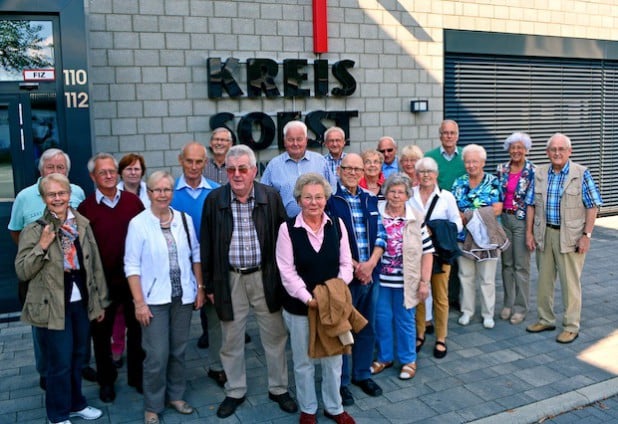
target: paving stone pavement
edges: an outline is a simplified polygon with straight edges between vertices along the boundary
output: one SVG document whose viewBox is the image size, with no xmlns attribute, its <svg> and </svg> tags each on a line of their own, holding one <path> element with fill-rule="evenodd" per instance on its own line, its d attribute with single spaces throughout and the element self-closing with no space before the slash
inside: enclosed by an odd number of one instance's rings
<svg viewBox="0 0 618 424">
<path fill-rule="evenodd" d="M 491 330 L 483 329 L 479 311 L 467 327 L 457 325 L 458 312 L 452 311 L 449 318 L 448 355 L 442 359 L 435 359 L 432 354 L 434 339 L 430 335 L 418 358 L 418 373 L 412 381 L 402 381 L 397 378 L 399 368 L 393 367 L 374 378 L 384 389 L 383 397 L 370 398 L 354 385 L 350 388 L 357 402 L 346 410 L 360 423 L 525 423 L 618 422 L 618 272 L 613 261 L 618 259 L 618 217 L 598 219 L 583 275 L 583 310 L 580 336 L 573 344 L 561 345 L 554 340 L 559 330 L 535 334 L 525 333 L 525 327 L 536 320 L 536 268 L 532 267 L 531 310 L 523 324 L 514 326 L 496 317 L 496 327 Z M 208 350 L 199 350 L 195 344 L 200 333 L 199 316 L 195 313 L 186 358 L 188 385 L 186 400 L 196 408 L 194 415 L 182 416 L 168 409 L 160 416 L 163 424 L 188 423 L 297 423 L 299 414 L 286 414 L 268 399 L 264 354 L 260 344 L 257 324 L 252 320 L 247 326 L 253 341 L 246 345 L 248 385 L 247 401 L 230 418 L 219 420 L 215 411 L 225 394 L 206 374 L 208 367 Z M 6 315 L 0 317 L 0 424 L 24 423 L 45 423 L 44 392 L 39 389 L 33 358 L 30 328 Z M 92 423 L 143 423 L 142 397 L 126 384 L 126 371 L 122 368 L 116 385 L 117 397 L 113 405 L 100 402 L 97 384 L 84 382 L 83 391 L 91 405 L 104 409 L 104 415 Z M 502 295 L 501 280 L 497 275 L 496 315 L 501 309 Z M 558 284 L 556 296 L 556 311 L 560 321 L 562 315 L 562 304 Z M 291 393 L 294 392 L 291 355 L 288 349 Z M 319 415 L 319 422 L 330 421 Z"/>
</svg>

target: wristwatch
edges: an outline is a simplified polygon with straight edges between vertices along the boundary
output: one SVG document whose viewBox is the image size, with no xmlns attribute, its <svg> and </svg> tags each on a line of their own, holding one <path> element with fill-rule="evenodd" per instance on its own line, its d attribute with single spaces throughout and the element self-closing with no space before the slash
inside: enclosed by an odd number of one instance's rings
<svg viewBox="0 0 618 424">
<path fill-rule="evenodd" d="M 590 232 L 585 232 L 584 230 L 583 235 L 584 235 L 588 237 L 590 240 L 592 236 L 592 233 Z"/>
</svg>

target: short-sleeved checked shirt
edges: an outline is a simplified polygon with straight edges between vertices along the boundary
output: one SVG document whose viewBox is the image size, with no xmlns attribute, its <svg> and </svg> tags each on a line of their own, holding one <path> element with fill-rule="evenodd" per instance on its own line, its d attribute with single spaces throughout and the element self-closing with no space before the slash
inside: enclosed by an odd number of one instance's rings
<svg viewBox="0 0 618 424">
<path fill-rule="evenodd" d="M 249 268 L 261 265 L 261 252 L 256 229 L 252 217 L 252 213 L 255 203 L 254 192 L 252 191 L 246 203 L 239 202 L 234 193 L 231 193 L 232 200 L 230 205 L 232 210 L 233 220 L 233 226 L 232 237 L 229 249 L 229 261 L 231 266 L 239 268 Z"/>
</svg>

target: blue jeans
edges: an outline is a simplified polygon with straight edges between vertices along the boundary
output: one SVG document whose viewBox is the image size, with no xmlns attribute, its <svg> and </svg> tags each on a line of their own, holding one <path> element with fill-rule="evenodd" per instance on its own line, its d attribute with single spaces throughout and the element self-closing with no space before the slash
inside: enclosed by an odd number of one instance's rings
<svg viewBox="0 0 618 424">
<path fill-rule="evenodd" d="M 47 375 L 46 407 L 48 419 L 52 422 L 60 422 L 69 419 L 70 412 L 81 410 L 87 406 L 86 398 L 82 394 L 82 389 L 81 369 L 86 357 L 89 337 L 89 321 L 86 306 L 82 301 L 69 303 L 65 312 L 65 330 L 52 330 L 45 328 L 40 328 L 36 331 L 41 333 L 46 344 Z"/>
<path fill-rule="evenodd" d="M 362 381 L 371 377 L 370 368 L 373 358 L 373 350 L 375 343 L 375 317 L 376 307 L 378 299 L 379 287 L 379 283 L 373 283 L 366 285 L 362 285 L 357 283 L 353 283 L 348 286 L 350 290 L 354 307 L 368 320 L 368 324 L 358 333 L 354 335 L 354 342 L 351 355 L 343 355 L 343 362 L 341 384 L 344 387 L 349 385 L 351 378 L 356 381 Z M 352 363 L 352 372 L 350 375 L 350 359 Z"/>
<path fill-rule="evenodd" d="M 378 361 L 383 362 L 390 362 L 394 360 L 394 346 L 396 338 L 397 350 L 397 358 L 402 365 L 416 362 L 416 341 L 415 308 L 407 309 L 404 306 L 403 293 L 403 288 L 393 288 L 381 286 L 379 290 L 378 300 L 376 314 L 376 333 L 378 352 Z"/>
</svg>

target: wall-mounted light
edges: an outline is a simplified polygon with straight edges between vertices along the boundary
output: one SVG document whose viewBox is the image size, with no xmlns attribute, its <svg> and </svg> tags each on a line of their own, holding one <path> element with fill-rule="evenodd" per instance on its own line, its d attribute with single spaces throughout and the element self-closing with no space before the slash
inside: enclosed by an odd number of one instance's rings
<svg viewBox="0 0 618 424">
<path fill-rule="evenodd" d="M 428 110 L 428 100 L 412 100 L 410 103 L 410 110 L 412 113 L 427 112 Z"/>
</svg>

